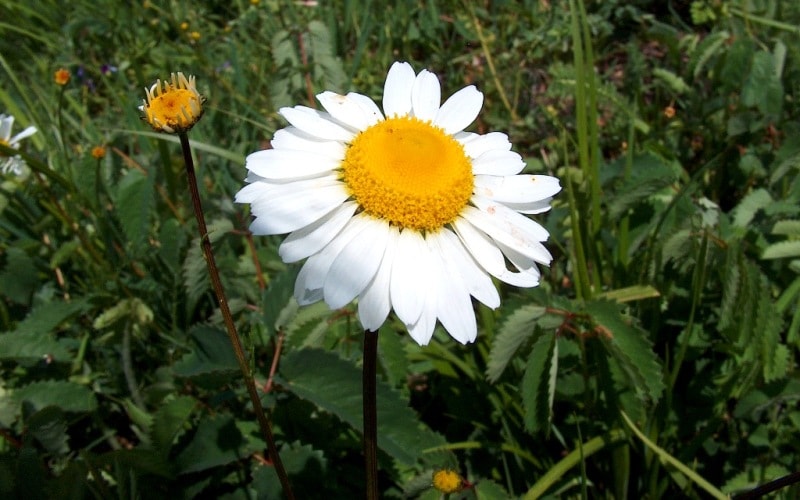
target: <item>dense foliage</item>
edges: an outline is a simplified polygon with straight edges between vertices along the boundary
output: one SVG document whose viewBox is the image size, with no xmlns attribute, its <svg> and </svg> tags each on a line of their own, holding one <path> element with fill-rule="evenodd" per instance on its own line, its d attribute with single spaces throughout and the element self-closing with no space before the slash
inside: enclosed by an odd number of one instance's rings
<svg viewBox="0 0 800 500">
<path fill-rule="evenodd" d="M 438 73 L 446 95 L 474 82 L 486 96 L 476 131 L 505 131 L 531 171 L 557 175 L 564 188 L 544 222 L 555 259 L 541 287 L 529 291 L 502 286 L 503 305 L 494 311 L 478 305 L 478 342 L 463 347 L 438 330 L 429 347 L 418 347 L 396 320 L 380 329 L 378 404 L 381 488 L 386 498 L 436 498 L 431 471 L 453 467 L 470 482 L 457 498 L 539 497 L 648 498 L 734 494 L 793 472 L 800 460 L 800 102 L 800 5 L 778 0 L 648 2 L 385 0 L 205 2 L 7 1 L 0 3 L 0 111 L 17 118 L 14 133 L 31 124 L 39 131 L 21 145 L 26 174 L 2 176 L 0 207 L 0 498 L 277 498 L 281 488 L 270 465 L 212 294 L 176 138 L 151 132 L 139 118 L 144 88 L 176 71 L 197 75 L 199 90 L 208 98 L 205 116 L 191 132 L 211 238 L 232 307 L 298 498 L 359 498 L 364 490 L 361 448 L 361 331 L 352 306 L 333 312 L 321 304 L 300 309 L 291 297 L 297 267 L 283 264 L 275 251 L 281 238 L 250 236 L 248 210 L 231 200 L 243 183 L 245 154 L 266 147 L 273 131 L 286 125 L 276 110 L 295 103 L 315 106 L 315 93 L 354 90 L 378 98 L 390 63 L 403 59 Z M 61 87 L 52 78 L 58 68 L 70 70 L 71 80 Z M 800 491 L 796 485 L 777 493 L 789 499 Z"/>
</svg>

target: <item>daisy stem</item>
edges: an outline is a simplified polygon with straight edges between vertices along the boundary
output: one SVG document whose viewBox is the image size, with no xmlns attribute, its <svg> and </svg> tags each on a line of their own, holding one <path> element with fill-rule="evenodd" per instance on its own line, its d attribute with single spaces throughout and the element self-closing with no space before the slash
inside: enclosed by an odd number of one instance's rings
<svg viewBox="0 0 800 500">
<path fill-rule="evenodd" d="M 367 500 L 378 500 L 377 465 L 377 420 L 376 397 L 376 376 L 378 332 L 365 330 L 364 335 L 363 364 L 362 370 L 363 380 L 362 384 L 363 394 L 363 447 L 365 459 L 366 495 Z"/>
<path fill-rule="evenodd" d="M 259 424 L 263 435 L 267 443 L 268 451 L 282 486 L 285 496 L 290 500 L 294 498 L 287 474 L 279 456 L 270 424 L 266 416 L 257 391 L 252 373 L 249 367 L 224 291 L 208 234 L 198 188 L 188 135 L 184 132 L 179 134 L 193 206 L 200 234 L 202 248 L 208 268 L 213 288 L 218 301 L 232 347 L 241 371 L 244 377 L 246 388 L 249 395 Z"/>
</svg>

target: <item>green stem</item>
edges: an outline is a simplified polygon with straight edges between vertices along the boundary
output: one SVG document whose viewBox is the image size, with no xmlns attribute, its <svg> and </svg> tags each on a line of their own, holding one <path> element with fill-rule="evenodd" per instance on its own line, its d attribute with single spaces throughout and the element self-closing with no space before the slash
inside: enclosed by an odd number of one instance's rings
<svg viewBox="0 0 800 500">
<path fill-rule="evenodd" d="M 198 188 L 189 139 L 187 133 L 183 132 L 179 136 L 182 148 L 193 206 L 201 238 L 202 249 L 206 260 L 213 289 L 217 298 L 231 344 L 238 363 L 259 424 L 263 435 L 267 443 L 269 454 L 281 483 L 284 493 L 289 500 L 293 500 L 294 496 L 286 471 L 278 453 L 271 427 L 263 408 L 256 386 L 231 314 L 215 260 L 206 225 Z"/>
<path fill-rule="evenodd" d="M 366 495 L 367 500 L 378 500 L 377 435 L 377 409 L 376 392 L 377 384 L 376 379 L 378 332 L 373 332 L 366 330 L 364 334 L 363 365 L 362 369 L 363 411 L 363 448 L 365 459 Z"/>
<path fill-rule="evenodd" d="M 747 21 L 752 21 L 765 26 L 782 30 L 787 31 L 791 33 L 800 34 L 800 27 L 787 23 L 761 16 L 753 14 L 737 7 L 729 6 L 728 11 L 732 14 L 742 18 Z"/>
<path fill-rule="evenodd" d="M 588 441 L 579 445 L 577 449 L 571 452 L 547 471 L 533 486 L 523 497 L 524 500 L 533 500 L 539 498 L 554 484 L 561 479 L 563 475 L 582 461 L 604 448 L 611 445 L 626 440 L 626 435 L 621 429 L 615 429 L 604 435 L 595 437 Z"/>
<path fill-rule="evenodd" d="M 626 412 L 620 411 L 622 418 L 634 434 L 649 448 L 658 455 L 662 462 L 665 462 L 672 466 L 708 493 L 713 497 L 719 499 L 728 499 L 729 497 L 691 469 L 671 455 L 651 441 L 640 431 L 625 413 Z"/>
</svg>

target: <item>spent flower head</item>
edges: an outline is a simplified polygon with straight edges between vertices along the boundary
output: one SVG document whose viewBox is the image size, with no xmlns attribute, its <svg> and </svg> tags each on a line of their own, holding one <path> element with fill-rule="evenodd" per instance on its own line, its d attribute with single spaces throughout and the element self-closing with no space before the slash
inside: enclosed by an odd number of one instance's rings
<svg viewBox="0 0 800 500">
<path fill-rule="evenodd" d="M 450 469 L 441 469 L 434 472 L 432 476 L 432 484 L 435 489 L 444 494 L 449 494 L 457 492 L 463 489 L 464 481 L 458 472 Z"/>
<path fill-rule="evenodd" d="M 477 328 L 471 297 L 494 309 L 501 301 L 491 277 L 522 288 L 539 285 L 539 264 L 548 265 L 552 257 L 542 243 L 550 233 L 525 215 L 549 211 L 551 197 L 561 190 L 558 179 L 546 175 L 520 175 L 525 165 L 503 133 L 478 134 L 464 131 L 478 116 L 484 97 L 474 86 L 465 87 L 442 103 L 438 76 L 424 69 L 417 75 L 408 63 L 397 62 L 389 69 L 384 88 L 383 113 L 369 97 L 355 93 L 343 95 L 325 91 L 317 96 L 325 111 L 299 106 L 279 110 L 291 126 L 275 132 L 270 149 L 247 156 L 248 184 L 236 194 L 236 202 L 250 203 L 255 219 L 250 227 L 254 234 L 289 234 L 278 250 L 286 263 L 307 259 L 296 280 L 295 296 L 301 305 L 323 300 L 332 308 L 340 308 L 357 298 L 359 319 L 366 330 L 378 330 L 392 309 L 420 346 L 429 343 L 438 320 L 451 336 L 462 343 L 475 341 Z"/>
<path fill-rule="evenodd" d="M 150 89 L 146 89 L 146 97 L 139 108 L 144 114 L 144 118 L 154 130 L 169 133 L 181 133 L 190 130 L 202 117 L 205 99 L 197 90 L 194 76 L 185 77 L 182 72 L 172 73 L 170 81 L 158 80 Z"/>
<path fill-rule="evenodd" d="M 34 134 L 38 130 L 31 125 L 21 132 L 12 137 L 11 134 L 14 121 L 14 117 L 10 115 L 0 114 L 0 144 L 18 150 L 20 141 Z M 11 156 L 7 156 L 0 152 L 0 171 L 5 174 L 10 172 L 21 176 L 25 162 L 17 155 Z"/>
</svg>

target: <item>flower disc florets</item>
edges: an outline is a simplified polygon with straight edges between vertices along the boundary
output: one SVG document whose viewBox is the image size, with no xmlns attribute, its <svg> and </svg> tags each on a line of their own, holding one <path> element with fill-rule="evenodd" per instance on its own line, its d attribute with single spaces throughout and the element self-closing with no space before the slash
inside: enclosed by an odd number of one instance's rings
<svg viewBox="0 0 800 500">
<path fill-rule="evenodd" d="M 144 118 L 154 130 L 169 133 L 179 133 L 189 131 L 202 117 L 205 99 L 197 90 L 194 76 L 185 77 L 183 73 L 172 73 L 170 82 L 159 80 L 149 89 L 145 89 L 147 95 L 139 109 L 145 114 Z"/>
</svg>

